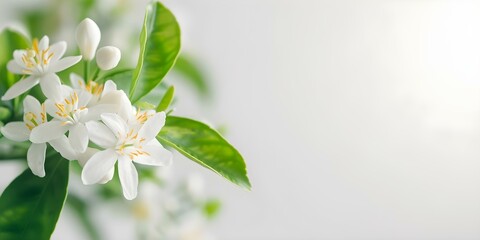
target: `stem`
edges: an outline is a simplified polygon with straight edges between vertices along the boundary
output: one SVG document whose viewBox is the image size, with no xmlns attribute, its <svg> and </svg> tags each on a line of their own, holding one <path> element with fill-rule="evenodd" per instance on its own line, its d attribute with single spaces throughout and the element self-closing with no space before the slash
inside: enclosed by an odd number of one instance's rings
<svg viewBox="0 0 480 240">
<path fill-rule="evenodd" d="M 98 69 L 96 70 L 92 79 L 92 81 L 96 81 L 100 72 L 100 68 L 96 68 Z"/>
<path fill-rule="evenodd" d="M 88 81 L 89 67 L 90 61 L 85 61 L 84 64 L 85 62 L 84 67 L 84 80 L 87 81 Z"/>
</svg>

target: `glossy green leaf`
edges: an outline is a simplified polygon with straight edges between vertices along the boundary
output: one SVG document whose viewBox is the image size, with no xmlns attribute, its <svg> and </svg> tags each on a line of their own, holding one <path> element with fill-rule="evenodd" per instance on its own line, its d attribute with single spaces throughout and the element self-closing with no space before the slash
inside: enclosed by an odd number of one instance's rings
<svg viewBox="0 0 480 240">
<path fill-rule="evenodd" d="M 13 51 L 19 49 L 24 49 L 30 47 L 30 41 L 26 37 L 19 33 L 13 30 L 9 29 L 4 29 L 0 34 L 0 95 L 3 95 L 8 88 L 14 83 L 19 80 L 21 76 L 10 73 L 7 69 L 6 66 L 8 62 L 13 59 Z"/>
<path fill-rule="evenodd" d="M 175 92 L 174 86 L 170 86 L 164 95 L 162 99 L 158 105 L 156 110 L 157 112 L 166 111 L 170 105 L 173 99 L 174 95 L 174 90 Z"/>
<path fill-rule="evenodd" d="M 215 172 L 236 184 L 247 189 L 251 189 L 251 185 L 247 176 L 246 167 L 244 160 L 240 153 L 217 132 L 208 126 L 200 122 L 182 117 L 168 116 L 165 125 L 157 137 L 162 144 L 167 145 L 175 149 L 190 159 Z"/>
<path fill-rule="evenodd" d="M 181 54 L 178 58 L 174 66 L 173 70 L 178 73 L 182 75 L 184 80 L 185 80 L 197 90 L 200 95 L 204 97 L 208 97 L 210 93 L 210 88 L 206 78 L 202 70 L 198 65 L 196 61 L 194 61 L 191 57 Z"/>
<path fill-rule="evenodd" d="M 57 153 L 51 157 L 47 158 L 45 165 L 46 175 L 43 179 L 32 174 L 28 168 L 9 185 L 0 197 L 0 239 L 5 240 L 31 239 L 40 240 L 48 240 L 53 232 L 66 198 L 69 173 L 69 161 L 62 159 Z"/>
<path fill-rule="evenodd" d="M 155 2 L 146 11 L 144 23 L 140 38 L 140 52 L 137 66 L 133 75 L 130 91 L 130 95 L 132 102 L 136 102 L 156 87 L 174 64 L 180 51 L 180 29 L 175 17 L 170 11 L 159 2 Z"/>
<path fill-rule="evenodd" d="M 116 84 L 118 89 L 125 90 L 123 91 L 128 92 L 129 87 L 130 88 L 133 71 L 132 69 L 123 69 L 125 70 L 120 70 L 112 72 L 109 73 L 103 76 L 101 76 L 101 80 L 100 82 L 104 83 L 105 81 L 110 80 L 114 81 Z"/>
</svg>

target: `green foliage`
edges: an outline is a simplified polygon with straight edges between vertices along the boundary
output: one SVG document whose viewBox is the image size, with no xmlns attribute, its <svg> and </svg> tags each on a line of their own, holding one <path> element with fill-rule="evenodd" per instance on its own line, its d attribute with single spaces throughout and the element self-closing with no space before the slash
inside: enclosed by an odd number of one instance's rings
<svg viewBox="0 0 480 240">
<path fill-rule="evenodd" d="M 131 101 L 134 103 L 154 89 L 161 81 L 174 64 L 180 50 L 180 29 L 174 15 L 160 3 L 156 2 L 146 11 L 144 23 L 140 38 L 140 52 L 137 66 L 134 72 L 130 89 L 130 93 Z"/>
<path fill-rule="evenodd" d="M 174 93 L 175 90 L 173 86 L 170 86 L 164 95 L 162 99 L 158 105 L 156 109 L 157 112 L 166 111 L 172 102 L 173 101 Z"/>
<path fill-rule="evenodd" d="M 13 58 L 13 54 L 14 50 L 28 48 L 30 45 L 30 41 L 26 37 L 19 33 L 13 30 L 9 29 L 4 29 L 0 34 L 0 95 L 4 95 L 7 89 L 20 79 L 20 76 L 9 72 L 6 67 L 8 62 Z"/>
<path fill-rule="evenodd" d="M 203 97 L 208 97 L 210 93 L 210 88 L 208 82 L 203 73 L 196 62 L 190 57 L 185 55 L 186 54 L 181 54 L 178 58 L 174 66 L 173 70 L 178 73 L 182 75 L 186 81 L 196 88 L 197 92 Z"/>
<path fill-rule="evenodd" d="M 211 199 L 207 201 L 204 204 L 202 209 L 204 214 L 208 219 L 212 219 L 213 218 L 217 215 L 220 210 L 221 206 L 221 202 L 217 199 Z"/>
<path fill-rule="evenodd" d="M 43 179 L 32 174 L 29 168 L 26 170 L 10 184 L 0 197 L 0 239 L 5 240 L 31 239 L 40 240 L 48 240 L 53 232 L 66 198 L 69 173 L 69 162 L 56 154 L 47 158 L 45 163 L 46 175 Z"/>
<path fill-rule="evenodd" d="M 26 159 L 27 151 L 30 144 L 25 142 L 24 143 L 20 143 L 14 142 L 5 138 L 1 138 L 0 141 L 0 161 L 5 160 L 7 160 Z"/>
<path fill-rule="evenodd" d="M 247 189 L 251 189 L 251 185 L 247 176 L 246 167 L 244 160 L 240 153 L 217 132 L 208 126 L 198 121 L 180 117 L 168 116 L 166 123 L 157 137 L 162 144 L 172 147 L 190 159 L 230 180 L 231 182 Z"/>
</svg>

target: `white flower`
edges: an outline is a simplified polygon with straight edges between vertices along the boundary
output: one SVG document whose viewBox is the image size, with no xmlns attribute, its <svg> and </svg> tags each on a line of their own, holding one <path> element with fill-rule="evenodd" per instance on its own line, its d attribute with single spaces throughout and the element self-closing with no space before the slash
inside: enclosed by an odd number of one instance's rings
<svg viewBox="0 0 480 240">
<path fill-rule="evenodd" d="M 101 47 L 97 52 L 96 61 L 99 68 L 103 70 L 110 70 L 116 67 L 118 64 L 121 58 L 121 53 L 119 49 L 115 47 L 111 46 Z"/>
<path fill-rule="evenodd" d="M 14 59 L 8 62 L 7 67 L 10 72 L 17 74 L 30 75 L 14 84 L 11 88 L 8 89 L 4 96 L 2 96 L 2 100 L 10 100 L 24 93 L 39 83 L 43 92 L 47 94 L 51 89 L 49 85 L 56 82 L 61 82 L 55 73 L 66 69 L 77 63 L 81 60 L 81 56 L 74 56 L 62 58 L 66 50 L 67 44 L 62 41 L 49 46 L 49 38 L 45 36 L 39 41 L 36 39 L 33 40 L 32 49 L 20 50 L 15 50 L 13 54 Z"/>
<path fill-rule="evenodd" d="M 115 114 L 107 113 L 100 115 L 104 124 L 94 121 L 87 123 L 87 128 L 92 142 L 104 149 L 95 154 L 88 160 L 83 169 L 82 174 L 82 180 L 84 184 L 95 184 L 102 180 L 109 172 L 113 171 L 115 163 L 118 161 L 118 166 L 119 176 L 125 198 L 129 200 L 133 199 L 137 196 L 138 174 L 133 162 L 147 165 L 158 166 L 168 166 L 171 162 L 172 154 L 163 147 L 155 137 L 164 125 L 166 116 L 164 112 L 156 113 L 147 118 L 146 115 L 139 111 L 135 117 L 124 115 L 125 111 L 122 114 Z M 125 108 L 132 109 L 131 105 Z"/>
<path fill-rule="evenodd" d="M 82 55 L 86 60 L 90 61 L 95 57 L 95 53 L 100 42 L 101 37 L 101 33 L 99 28 L 97 24 L 93 20 L 86 18 L 79 24 L 76 30 L 76 40 Z"/>
<path fill-rule="evenodd" d="M 57 90 L 45 101 L 46 111 L 53 118 L 50 122 L 46 122 L 33 129 L 30 137 L 30 141 L 37 143 L 47 142 L 60 137 L 68 131 L 68 139 L 72 147 L 76 152 L 83 153 L 87 148 L 89 140 L 87 130 L 85 126 L 86 121 L 99 120 L 102 113 L 109 112 L 117 112 L 120 106 L 119 102 L 123 96 L 120 91 L 114 91 L 104 96 L 104 100 L 92 107 L 89 107 L 88 104 L 92 97 L 90 93 L 85 91 L 75 90 L 68 86 L 62 85 L 52 86 Z"/>
<path fill-rule="evenodd" d="M 20 142 L 27 141 L 31 134 L 32 130 L 36 129 L 39 125 L 47 122 L 45 106 L 44 104 L 40 104 L 38 100 L 31 96 L 27 96 L 24 100 L 23 104 L 24 106 L 24 122 L 11 122 L 6 124 L 1 130 L 2 134 L 9 139 Z M 34 174 L 40 177 L 45 177 L 45 172 L 44 167 L 46 148 L 46 143 L 32 143 L 27 152 L 27 159 L 28 165 Z M 49 141 L 50 145 L 65 158 L 72 161 L 75 157 L 75 154 L 66 137 L 63 135 Z"/>
</svg>

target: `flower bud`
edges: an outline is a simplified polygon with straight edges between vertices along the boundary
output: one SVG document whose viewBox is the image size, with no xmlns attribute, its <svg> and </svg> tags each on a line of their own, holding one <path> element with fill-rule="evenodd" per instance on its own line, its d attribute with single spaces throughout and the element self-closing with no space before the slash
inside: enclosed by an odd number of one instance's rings
<svg viewBox="0 0 480 240">
<path fill-rule="evenodd" d="M 96 61 L 99 68 L 103 70 L 109 70 L 115 68 L 118 64 L 120 60 L 121 56 L 121 53 L 119 49 L 115 47 L 111 46 L 101 47 L 97 52 Z"/>
<path fill-rule="evenodd" d="M 99 28 L 96 23 L 92 19 L 86 18 L 77 26 L 76 33 L 76 40 L 82 55 L 85 60 L 91 60 L 95 57 L 95 53 L 99 44 L 101 37 L 101 33 Z"/>
</svg>

